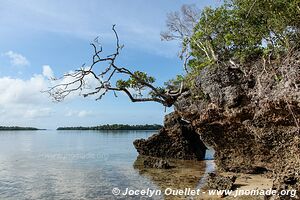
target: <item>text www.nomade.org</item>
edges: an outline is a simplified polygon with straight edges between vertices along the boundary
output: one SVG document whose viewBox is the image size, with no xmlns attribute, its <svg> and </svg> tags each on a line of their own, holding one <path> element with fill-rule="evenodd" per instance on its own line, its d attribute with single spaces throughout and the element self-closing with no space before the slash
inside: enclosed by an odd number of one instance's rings
<svg viewBox="0 0 300 200">
<path fill-rule="evenodd" d="M 167 188 L 164 190 L 157 190 L 148 188 L 146 189 L 134 189 L 126 188 L 122 190 L 118 188 L 113 188 L 112 190 L 112 194 L 114 195 L 129 196 L 148 196 L 148 197 L 164 195 L 169 196 L 169 195 L 178 196 L 198 196 L 202 194 L 206 194 L 212 196 L 231 196 L 235 197 L 242 196 L 275 196 L 275 195 L 279 196 L 283 196 L 296 197 L 298 191 L 294 190 L 283 190 L 279 191 L 271 189 L 265 190 L 260 190 L 256 189 L 252 190 L 243 190 L 239 189 L 235 190 L 211 190 L 203 191 L 199 189 L 190 189 L 192 188 L 178 189 Z"/>
<path fill-rule="evenodd" d="M 227 196 L 235 196 L 233 197 L 242 196 L 281 196 L 286 196 L 295 197 L 297 192 L 296 190 L 283 190 L 279 191 L 271 189 L 265 190 L 260 190 L 257 189 L 253 190 L 234 190 L 236 191 L 230 190 L 208 190 L 208 192 L 206 192 L 210 195 Z"/>
</svg>

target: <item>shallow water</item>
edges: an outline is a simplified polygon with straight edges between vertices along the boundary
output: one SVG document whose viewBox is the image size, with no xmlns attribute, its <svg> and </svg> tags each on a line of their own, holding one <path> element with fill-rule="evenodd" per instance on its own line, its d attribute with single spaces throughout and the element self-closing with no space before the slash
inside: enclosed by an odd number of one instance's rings
<svg viewBox="0 0 300 200">
<path fill-rule="evenodd" d="M 116 199 L 112 194 L 111 190 L 117 186 L 123 192 L 126 188 L 135 189 L 165 189 L 166 187 L 177 188 L 183 188 L 187 187 L 198 188 L 204 183 L 207 172 L 212 171 L 214 166 L 213 161 L 189 162 L 171 161 L 177 167 L 169 170 L 147 169 L 138 167 L 133 163 L 138 163 L 137 157 L 138 155 L 132 143 L 135 139 L 142 138 L 147 138 L 156 131 L 20 131 L 16 132 L 12 131 L 0 131 L 0 199 L 9 199 L 7 200 L 24 199 Z M 165 197 L 157 196 L 152 199 L 162 199 Z M 140 199 L 142 198 L 133 196 L 129 199 Z M 207 157 L 212 157 L 210 152 Z"/>
</svg>

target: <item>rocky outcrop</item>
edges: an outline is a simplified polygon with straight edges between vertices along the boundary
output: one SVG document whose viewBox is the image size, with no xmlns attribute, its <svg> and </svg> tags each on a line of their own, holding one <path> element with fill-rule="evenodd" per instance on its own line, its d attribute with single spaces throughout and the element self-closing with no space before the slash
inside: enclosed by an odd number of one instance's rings
<svg viewBox="0 0 300 200">
<path fill-rule="evenodd" d="M 215 150 L 215 161 L 219 170 L 224 171 L 252 173 L 258 173 L 269 172 L 274 175 L 274 189 L 295 189 L 300 191 L 299 185 L 300 161 L 300 141 L 299 137 L 300 111 L 300 54 L 296 53 L 285 60 L 265 62 L 256 61 L 238 69 L 230 66 L 222 65 L 203 69 L 197 77 L 195 81 L 195 87 L 184 93 L 178 100 L 176 104 L 176 112 L 183 118 L 190 121 L 196 132 L 200 134 L 203 141 Z"/>
<path fill-rule="evenodd" d="M 164 129 L 157 135 L 151 137 L 147 140 L 139 140 L 134 143 L 140 154 L 162 157 L 172 157 L 182 159 L 200 159 L 204 157 L 203 151 L 204 147 L 197 134 L 199 134 L 203 142 L 215 150 L 215 160 L 218 170 L 228 172 L 262 173 L 266 172 L 272 176 L 274 180 L 273 188 L 278 190 L 293 189 L 298 191 L 298 195 L 293 199 L 300 199 L 300 107 L 300 52 L 295 52 L 284 59 L 280 60 L 258 60 L 239 67 L 224 63 L 204 68 L 198 75 L 194 75 L 194 84 L 178 98 L 175 107 L 175 112 L 167 116 Z"/>
<path fill-rule="evenodd" d="M 171 158 L 189 160 L 200 160 L 204 159 L 205 155 L 206 148 L 202 141 L 200 140 L 200 136 L 196 133 L 192 126 L 187 122 L 182 120 L 182 118 L 176 113 L 171 113 L 165 117 L 164 128 L 160 130 L 158 134 L 155 134 L 147 139 L 141 139 L 134 141 L 134 145 L 140 155 L 143 155 L 156 157 Z"/>
</svg>

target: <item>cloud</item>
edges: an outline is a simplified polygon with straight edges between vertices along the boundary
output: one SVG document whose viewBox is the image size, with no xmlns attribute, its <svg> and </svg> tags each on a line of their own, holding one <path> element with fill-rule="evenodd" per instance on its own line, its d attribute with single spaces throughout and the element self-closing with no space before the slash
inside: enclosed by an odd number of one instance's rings
<svg viewBox="0 0 300 200">
<path fill-rule="evenodd" d="M 42 103 L 43 98 L 43 95 L 41 95 L 41 91 L 46 88 L 47 83 L 44 77 L 40 75 L 34 75 L 33 77 L 28 80 L 23 80 L 18 78 L 4 77 L 0 78 L 0 90 L 1 92 L 0 105 L 19 104 L 38 104 Z"/>
<path fill-rule="evenodd" d="M 83 110 L 78 112 L 78 117 L 84 117 L 89 116 L 93 113 L 92 112 Z"/>
<path fill-rule="evenodd" d="M 52 116 L 53 112 L 53 109 L 49 107 L 44 107 L 41 105 L 30 105 L 21 104 L 17 105 L 10 105 L 0 106 L 1 111 L 1 115 L 3 115 L 0 119 L 2 118 L 1 122 L 10 121 L 19 121 L 26 122 L 29 120 L 35 119 L 48 117 Z"/>
<path fill-rule="evenodd" d="M 114 35 L 111 29 L 111 24 L 117 24 L 117 30 L 120 37 L 120 42 L 125 44 L 126 48 L 139 49 L 147 52 L 169 57 L 175 57 L 178 50 L 177 43 L 171 42 L 161 42 L 160 37 L 160 32 L 164 29 L 165 25 L 164 21 L 166 14 L 166 9 L 171 10 L 170 5 L 164 2 L 160 1 L 145 4 L 137 0 L 129 0 L 130 3 L 124 1 L 118 0 L 117 3 L 108 1 L 104 2 L 96 1 L 92 1 L 87 5 L 84 0 L 74 4 L 71 2 L 65 1 L 60 4 L 56 4 L 51 1 L 42 1 L 28 0 L 32 3 L 24 2 L 8 2 L 2 5 L 6 11 L 3 15 L 6 20 L 0 20 L 0 25 L 5 26 L 9 26 L 14 32 L 6 30 L 10 36 L 19 30 L 26 30 L 26 34 L 31 37 L 33 31 L 45 32 L 63 35 L 82 39 L 90 41 L 99 36 L 103 39 L 102 42 L 110 45 L 114 43 Z M 171 6 L 175 11 L 178 6 L 178 2 Z M 111 13 L 118 13 L 112 17 Z"/>
<path fill-rule="evenodd" d="M 53 78 L 54 76 L 54 74 L 50 66 L 48 65 L 43 65 L 43 70 L 42 74 L 49 79 Z"/>
<path fill-rule="evenodd" d="M 47 80 L 41 75 L 35 75 L 28 80 L 23 80 L 18 78 L 4 77 L 0 77 L 0 89 L 1 93 L 0 104 L 0 110 L 4 113 L 6 117 L 30 118 L 45 117 L 51 115 L 52 109 L 46 104 L 50 102 L 46 95 L 44 95 L 40 92 L 47 87 Z"/>
<path fill-rule="evenodd" d="M 32 108 L 28 110 L 24 113 L 24 116 L 27 118 L 32 118 L 30 119 L 37 118 L 47 117 L 51 116 L 52 112 L 53 112 L 51 108 L 47 107 L 39 107 L 37 108 Z"/>
<path fill-rule="evenodd" d="M 26 57 L 20 54 L 13 51 L 9 51 L 5 53 L 2 55 L 9 57 L 10 59 L 10 63 L 14 66 L 29 66 L 30 64 L 30 63 Z"/>
<path fill-rule="evenodd" d="M 56 82 L 55 80 L 49 80 L 50 77 L 53 77 L 53 71 L 49 65 L 45 65 L 41 67 L 41 73 L 33 75 L 32 77 L 28 79 L 16 78 L 7 76 L 5 77 L 0 77 L 0 89 L 1 93 L 0 100 L 0 122 L 4 125 L 13 126 L 11 125 L 32 126 L 41 127 L 45 125 L 47 126 L 51 126 L 51 124 L 44 121 L 62 121 L 62 117 L 66 116 L 74 118 L 79 118 L 83 121 L 85 117 L 94 116 L 94 112 L 76 107 L 75 110 L 70 108 L 64 111 L 62 104 L 54 104 L 52 100 L 47 93 L 43 93 L 40 91 L 44 91 Z M 73 99 L 80 94 L 76 92 L 67 99 Z M 93 85 L 93 79 L 89 76 L 86 81 Z M 65 101 L 65 105 L 69 105 L 70 101 Z M 60 83 L 67 80 L 62 79 Z"/>
<path fill-rule="evenodd" d="M 76 116 L 74 117 L 79 117 L 81 118 L 93 115 L 93 112 L 84 110 L 79 110 L 81 111 L 75 110 L 70 110 L 64 115 L 68 117 L 72 117 Z"/>
<path fill-rule="evenodd" d="M 50 92 L 57 95 L 54 96 L 59 97 L 59 95 L 56 94 L 59 94 L 63 95 L 66 93 L 60 93 L 67 91 L 72 91 L 66 95 L 68 96 L 64 96 L 64 100 L 68 100 L 73 99 L 79 96 L 93 92 L 94 92 L 99 85 L 100 84 L 99 80 L 95 78 L 93 74 L 88 74 L 83 77 L 85 78 L 82 78 L 82 76 L 81 72 L 69 71 L 61 78 L 55 79 L 51 79 L 50 84 L 49 86 L 53 88 L 54 89 Z M 49 77 L 50 74 L 53 78 L 53 73 L 50 67 L 48 66 L 47 66 L 45 71 L 45 66 L 43 72 L 43 73 L 45 77 Z M 90 96 L 86 98 L 92 98 L 94 99 L 95 97 Z M 90 69 L 87 66 L 86 70 Z"/>
</svg>

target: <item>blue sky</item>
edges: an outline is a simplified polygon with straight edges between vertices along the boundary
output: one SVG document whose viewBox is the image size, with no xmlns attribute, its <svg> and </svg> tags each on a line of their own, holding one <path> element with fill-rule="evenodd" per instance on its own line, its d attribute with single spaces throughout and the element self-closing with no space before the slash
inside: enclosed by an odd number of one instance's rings
<svg viewBox="0 0 300 200">
<path fill-rule="evenodd" d="M 0 100 L 0 125 L 33 126 L 43 128 L 55 128 L 59 126 L 75 126 L 79 125 L 86 126 L 110 123 L 127 123 L 132 124 L 163 123 L 164 107 L 156 103 L 131 103 L 125 95 L 119 95 L 118 99 L 111 95 L 107 95 L 100 101 L 96 101 L 92 98 L 88 99 L 78 96 L 67 99 L 61 103 L 53 103 L 49 97 L 39 92 L 49 86 L 48 76 L 52 73 L 59 77 L 65 72 L 78 68 L 84 63 L 89 63 L 92 54 L 92 50 L 89 44 L 95 37 L 100 36 L 104 48 L 108 50 L 112 49 L 115 41 L 111 29 L 112 24 L 116 24 L 121 43 L 125 45 L 118 63 L 136 70 L 145 71 L 157 78 L 157 83 L 161 84 L 177 74 L 183 74 L 182 63 L 176 56 L 180 46 L 175 42 L 161 42 L 160 37 L 160 32 L 165 29 L 165 21 L 167 13 L 178 10 L 184 4 L 195 4 L 201 8 L 208 5 L 214 6 L 220 4 L 219 0 L 203 1 L 181 0 L 154 0 L 150 1 L 142 0 L 61 0 L 2 0 L 0 4 L 0 89 L 1 93 Z"/>
</svg>

